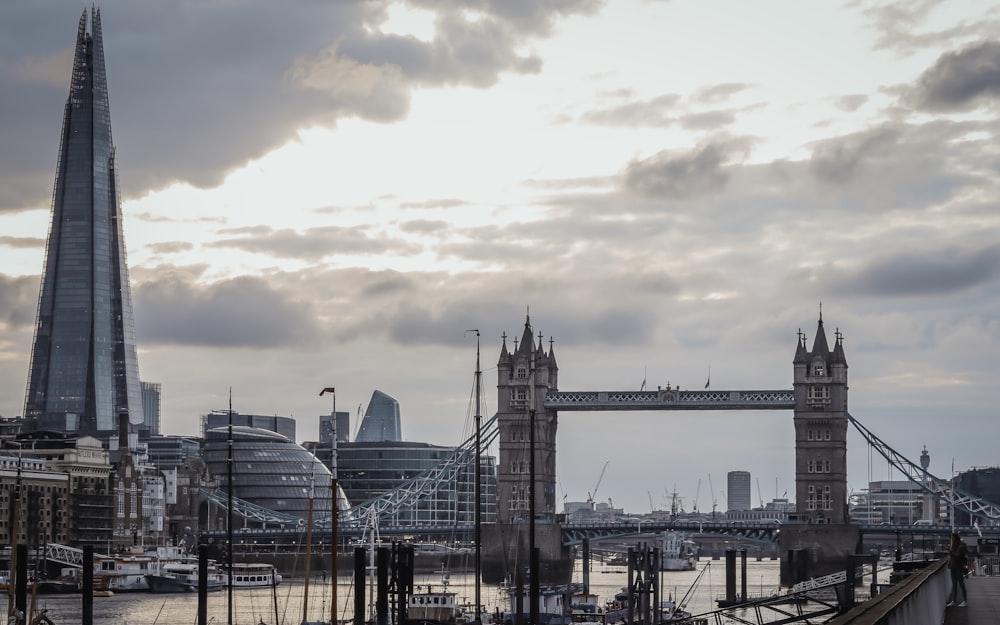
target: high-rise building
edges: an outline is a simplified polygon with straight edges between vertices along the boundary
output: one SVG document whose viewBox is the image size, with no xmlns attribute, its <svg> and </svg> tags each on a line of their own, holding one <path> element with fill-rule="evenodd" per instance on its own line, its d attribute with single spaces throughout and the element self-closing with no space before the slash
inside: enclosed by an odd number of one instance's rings
<svg viewBox="0 0 1000 625">
<path fill-rule="evenodd" d="M 751 510 L 751 476 L 749 472 L 745 471 L 730 471 L 727 475 L 727 511 Z"/>
<path fill-rule="evenodd" d="M 143 419 L 142 428 L 146 430 L 150 435 L 158 435 L 161 433 L 160 428 L 160 417 L 161 385 L 158 383 L 153 383 L 141 381 L 140 385 L 143 409 Z"/>
<path fill-rule="evenodd" d="M 45 259 L 26 396 L 24 416 L 36 429 L 86 433 L 114 433 L 119 412 L 128 409 L 130 423 L 141 424 L 143 419 L 131 296 L 126 260 L 115 155 L 112 138 L 100 12 L 94 10 L 88 33 L 86 9 L 79 22 L 69 96 L 65 108 L 53 196 L 52 215 Z"/>
<path fill-rule="evenodd" d="M 387 441 L 396 442 L 402 441 L 399 404 L 397 400 L 381 391 L 375 389 L 373 393 L 354 442 L 383 442 Z"/>
</svg>

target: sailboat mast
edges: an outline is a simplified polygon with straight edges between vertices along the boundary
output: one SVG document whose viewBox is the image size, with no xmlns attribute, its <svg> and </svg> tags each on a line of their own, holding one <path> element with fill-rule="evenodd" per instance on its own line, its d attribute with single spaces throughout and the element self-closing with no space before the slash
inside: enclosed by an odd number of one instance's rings
<svg viewBox="0 0 1000 625">
<path fill-rule="evenodd" d="M 482 492 L 481 477 L 481 423 L 482 419 L 481 400 L 482 373 L 480 363 L 480 331 L 475 329 L 477 340 L 475 382 L 475 449 L 474 482 L 475 503 L 474 512 L 475 534 L 475 561 L 474 565 L 475 587 L 475 622 L 481 622 L 481 505 Z"/>
<path fill-rule="evenodd" d="M 232 392 L 230 386 L 229 395 L 228 426 L 227 455 L 227 506 L 228 510 L 227 525 L 227 553 L 228 575 L 227 601 L 228 625 L 233 625 L 233 505 L 233 426 Z"/>
<path fill-rule="evenodd" d="M 328 392 L 332 394 L 332 408 L 330 424 L 330 435 L 331 455 L 330 460 L 331 482 L 331 586 L 331 604 L 330 621 L 331 625 L 337 625 L 336 617 L 338 609 L 337 583 L 338 579 L 338 519 L 339 515 L 338 496 L 338 477 L 336 403 L 335 387 L 326 387 L 318 394 L 321 396 Z"/>
<path fill-rule="evenodd" d="M 310 485 L 307 517 L 306 532 L 306 545 L 305 578 L 304 582 L 302 611 L 303 611 L 302 621 L 306 622 L 308 618 L 308 608 L 309 588 L 311 573 L 312 549 L 313 542 L 312 537 L 315 488 L 315 464 L 313 468 Z"/>
</svg>

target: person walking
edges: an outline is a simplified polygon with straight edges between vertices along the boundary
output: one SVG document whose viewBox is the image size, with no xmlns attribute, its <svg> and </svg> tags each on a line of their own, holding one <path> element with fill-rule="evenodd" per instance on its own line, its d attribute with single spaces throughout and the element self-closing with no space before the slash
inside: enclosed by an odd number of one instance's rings
<svg viewBox="0 0 1000 625">
<path fill-rule="evenodd" d="M 966 545 L 958 532 L 952 532 L 949 547 L 949 564 L 952 585 L 947 607 L 953 606 L 958 598 L 957 594 L 957 590 L 960 586 L 962 593 L 962 600 L 957 607 L 967 607 L 967 592 L 965 584 L 965 579 L 968 569 L 968 550 Z"/>
</svg>

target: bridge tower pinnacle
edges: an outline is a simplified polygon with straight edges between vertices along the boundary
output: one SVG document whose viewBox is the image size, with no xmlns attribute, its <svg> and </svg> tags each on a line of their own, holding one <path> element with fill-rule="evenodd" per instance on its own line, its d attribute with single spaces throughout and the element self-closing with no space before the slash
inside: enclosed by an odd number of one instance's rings
<svg viewBox="0 0 1000 625">
<path fill-rule="evenodd" d="M 847 522 L 847 465 L 848 393 L 847 362 L 843 347 L 843 335 L 837 329 L 833 350 L 829 347 L 821 313 L 811 350 L 806 348 L 806 336 L 799 330 L 795 355 L 793 360 L 795 405 L 794 410 L 796 480 L 796 505 L 799 516 L 811 523 L 828 524 L 843 524 Z"/>
<path fill-rule="evenodd" d="M 504 335 L 498 365 L 497 396 L 498 400 L 499 460 L 497 479 L 498 521 L 504 523 L 528 519 L 530 507 L 530 423 L 533 410 L 535 425 L 535 508 L 537 517 L 551 519 L 556 512 L 555 488 L 557 413 L 553 410 L 546 410 L 544 403 L 547 391 L 557 391 L 558 369 L 551 341 L 547 353 L 540 333 L 536 344 L 530 321 L 530 316 L 526 316 L 523 334 L 519 342 L 515 340 L 515 350 L 509 353 Z"/>
</svg>

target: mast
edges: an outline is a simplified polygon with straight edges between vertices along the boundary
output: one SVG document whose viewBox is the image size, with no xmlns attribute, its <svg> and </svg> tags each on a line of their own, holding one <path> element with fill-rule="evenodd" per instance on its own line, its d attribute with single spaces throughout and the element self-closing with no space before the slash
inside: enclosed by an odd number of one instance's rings
<svg viewBox="0 0 1000 625">
<path fill-rule="evenodd" d="M 331 499 L 332 503 L 331 516 L 331 605 L 330 621 L 331 625 L 337 625 L 336 615 L 338 610 L 337 584 L 338 578 L 338 527 L 339 507 L 338 503 L 337 448 L 336 403 L 335 387 L 326 387 L 320 393 L 320 397 L 329 392 L 332 396 L 332 405 L 330 433 L 331 457 L 330 467 L 331 475 Z"/>
<path fill-rule="evenodd" d="M 228 625 L 233 625 L 233 496 L 233 459 L 232 402 L 232 392 L 230 386 L 229 399 L 228 423 L 227 458 L 227 536 L 227 561 L 228 567 L 227 582 L 227 601 Z"/>
<path fill-rule="evenodd" d="M 313 525 L 313 514 L 315 491 L 315 464 L 313 468 L 310 484 L 306 531 L 306 541 L 307 547 L 306 551 L 305 576 L 303 593 L 302 616 L 302 622 L 305 623 L 308 618 L 308 608 L 309 588 L 311 573 L 312 547 L 313 543 L 312 537 Z"/>
<path fill-rule="evenodd" d="M 477 340 L 475 380 L 475 413 L 474 417 L 475 433 L 475 448 L 474 487 L 475 503 L 474 512 L 475 534 L 475 559 L 474 568 L 475 590 L 475 622 L 481 622 L 481 510 L 482 487 L 481 482 L 481 423 L 482 419 L 481 406 L 481 399 L 482 373 L 480 363 L 480 333 L 478 329 L 475 330 Z"/>
</svg>

